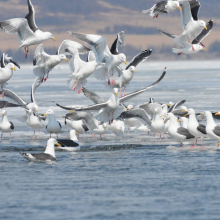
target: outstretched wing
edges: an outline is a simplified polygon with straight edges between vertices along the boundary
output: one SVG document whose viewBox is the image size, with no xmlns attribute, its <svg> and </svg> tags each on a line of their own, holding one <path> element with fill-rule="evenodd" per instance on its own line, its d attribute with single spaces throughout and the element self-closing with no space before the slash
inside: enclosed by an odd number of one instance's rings
<svg viewBox="0 0 220 220">
<path fill-rule="evenodd" d="M 30 29 L 34 32 L 39 29 L 38 28 L 36 25 L 35 20 L 35 11 L 33 6 L 30 0 L 27 0 L 27 1 L 29 12 L 26 16 L 25 18 L 27 19 Z"/>
<path fill-rule="evenodd" d="M 120 116 L 119 115 L 118 119 L 124 119 L 135 118 L 139 118 L 141 119 L 149 125 L 151 125 L 151 120 L 148 114 L 142 109 L 133 109 L 126 111 L 122 112 Z"/>
<path fill-rule="evenodd" d="M 209 35 L 213 28 L 213 26 L 214 24 L 212 19 L 207 23 L 206 28 L 207 26 L 207 30 L 205 29 L 203 29 L 199 35 L 192 41 L 192 44 L 200 44 L 198 43 L 202 42 L 203 39 Z"/>
<path fill-rule="evenodd" d="M 193 0 L 195 1 L 191 1 L 189 2 L 191 10 L 191 13 L 194 20 L 197 21 L 199 20 L 198 15 L 200 7 L 201 6 L 199 1 L 197 0 Z"/>
<path fill-rule="evenodd" d="M 15 107 L 24 107 L 22 105 L 18 105 L 13 103 L 11 103 L 7 101 L 0 101 L 0 109 L 4 108 Z"/>
<path fill-rule="evenodd" d="M 148 58 L 152 53 L 152 49 L 148 49 L 148 50 L 143 51 L 135 56 L 131 62 L 126 68 L 126 70 L 131 66 L 137 67 L 137 65 L 138 65 L 142 62 L 146 61 Z"/>
<path fill-rule="evenodd" d="M 77 42 L 70 40 L 64 40 L 61 44 L 59 48 L 58 49 L 57 53 L 56 53 L 57 55 L 62 54 L 68 55 L 68 53 L 66 51 L 67 48 L 70 47 L 74 47 L 78 49 L 79 54 L 85 54 L 90 53 L 88 52 L 92 50 L 91 49 Z"/>
<path fill-rule="evenodd" d="M 13 33 L 18 35 L 19 39 L 21 42 L 21 43 L 27 38 L 33 36 L 34 38 L 34 33 L 30 28 L 28 22 L 26 18 L 14 18 L 16 19 L 12 19 L 3 21 L 0 22 L 0 28 L 6 32 L 6 33 L 13 34 Z"/>
<path fill-rule="evenodd" d="M 13 92 L 7 89 L 3 89 L 4 93 L 5 96 L 9 98 L 10 98 L 16 102 L 20 105 L 25 106 L 23 105 L 27 105 L 27 103 L 20 97 Z M 0 95 L 2 92 L 1 90 Z"/>
<path fill-rule="evenodd" d="M 97 35 L 88 34 L 84 34 L 72 32 L 68 31 L 69 34 L 75 38 L 82 41 L 87 43 L 91 48 L 95 55 L 96 59 L 98 63 L 106 63 L 106 62 L 109 58 L 111 55 L 111 53 L 107 44 L 107 41 L 105 37 Z"/>
<path fill-rule="evenodd" d="M 118 50 L 119 44 L 121 47 L 126 45 L 125 44 L 126 37 L 124 33 L 124 31 L 122 31 L 118 33 L 117 36 L 117 37 L 113 43 L 111 47 L 110 52 L 115 55 L 119 54 Z"/>
<path fill-rule="evenodd" d="M 182 1 L 181 0 L 180 5 L 182 9 L 180 12 L 181 16 L 181 20 L 182 30 L 185 30 L 185 28 L 189 22 L 193 19 L 192 17 L 190 5 L 188 1 Z"/>
<path fill-rule="evenodd" d="M 105 103 L 106 101 L 95 93 L 83 87 L 82 92 L 83 90 L 84 95 L 87 97 L 96 104 L 98 104 Z"/>
<path fill-rule="evenodd" d="M 132 98 L 133 98 L 138 95 L 144 92 L 152 87 L 158 83 L 163 79 L 166 74 L 166 66 L 164 70 L 164 71 L 158 80 L 149 86 L 145 88 L 129 94 L 119 99 L 120 103 L 122 103 Z"/>
<path fill-rule="evenodd" d="M 185 100 L 181 100 L 183 101 L 179 101 L 172 105 L 169 110 L 168 113 L 172 112 L 178 107 L 182 105 L 187 101 Z"/>
</svg>

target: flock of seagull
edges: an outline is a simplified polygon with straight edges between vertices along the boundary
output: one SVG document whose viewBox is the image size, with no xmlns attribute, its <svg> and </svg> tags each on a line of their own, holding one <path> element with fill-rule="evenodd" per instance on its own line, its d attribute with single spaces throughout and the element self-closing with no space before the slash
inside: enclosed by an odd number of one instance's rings
<svg viewBox="0 0 220 220">
<path fill-rule="evenodd" d="M 45 52 L 42 42 L 51 39 L 55 40 L 55 37 L 49 32 L 42 32 L 37 26 L 35 22 L 35 10 L 30 0 L 27 0 L 29 12 L 25 18 L 16 18 L 0 22 L 0 28 L 7 33 L 13 34 L 17 34 L 21 44 L 19 48 L 24 48 L 25 52 L 25 57 L 27 58 L 30 46 L 40 44 L 35 51 L 33 62 L 33 72 L 36 76 L 31 89 L 31 101 L 27 103 L 18 95 L 12 91 L 4 88 L 4 85 L 9 81 L 17 67 L 21 67 L 7 55 L 3 53 L 1 60 L 0 76 L 1 94 L 2 98 L 6 97 L 13 100 L 17 104 L 6 101 L 0 101 L 0 108 L 17 107 L 22 107 L 25 111 L 23 118 L 27 125 L 33 129 L 35 139 L 35 132 L 45 127 L 41 122 L 48 119 L 46 128 L 50 136 L 44 153 L 37 154 L 29 153 L 22 153 L 20 154 L 30 161 L 56 161 L 55 149 L 72 151 L 81 149 L 78 140 L 79 134 L 84 134 L 88 131 L 92 131 L 93 135 L 98 134 L 101 138 L 109 130 L 112 132 L 122 131 L 124 133 L 125 125 L 132 129 L 140 124 L 138 130 L 151 132 L 155 135 L 164 135 L 165 139 L 167 134 L 179 141 L 181 146 L 184 141 L 192 141 L 194 144 L 190 147 L 196 147 L 198 138 L 202 140 L 207 137 L 217 140 L 220 146 L 220 128 L 215 123 L 213 117 L 219 119 L 219 113 L 213 113 L 206 111 L 203 113 L 196 113 L 193 109 L 182 106 L 186 100 L 179 101 L 175 103 L 171 102 L 169 104 L 157 103 L 151 97 L 149 102 L 135 106 L 130 105 L 126 106 L 124 103 L 144 92 L 157 84 L 163 79 L 166 74 L 167 69 L 166 67 L 159 78 L 153 83 L 146 87 L 132 93 L 126 94 L 125 90 L 133 78 L 135 70 L 140 63 L 147 60 L 152 53 L 152 49 L 145 50 L 135 56 L 128 65 L 125 54 L 119 52 L 119 46 L 124 47 L 126 38 L 124 31 L 119 32 L 110 49 L 104 36 L 89 34 L 85 34 L 68 31 L 69 35 L 79 41 L 83 42 L 85 45 L 72 40 L 64 40 L 58 49 L 56 55 L 50 55 Z M 68 86 L 74 91 L 78 90 L 79 95 L 82 92 L 95 104 L 81 107 L 73 106 L 65 106 L 55 103 L 59 107 L 68 111 L 64 116 L 66 126 L 70 132 L 70 139 L 58 139 L 58 134 L 64 132 L 60 122 L 57 121 L 53 110 L 49 109 L 44 115 L 38 112 L 38 106 L 34 96 L 37 89 L 41 84 L 46 82 L 52 69 L 64 60 L 68 61 L 71 73 L 71 75 L 67 81 Z M 211 31 L 213 27 L 213 20 L 210 20 L 207 24 L 203 21 L 198 19 L 198 14 L 200 6 L 200 2 L 196 0 L 186 1 L 175 1 L 170 0 L 157 3 L 151 9 L 142 11 L 147 14 L 156 19 L 160 13 L 170 13 L 176 9 L 180 9 L 181 19 L 181 24 L 183 32 L 180 36 L 167 33 L 161 30 L 157 30 L 164 35 L 170 38 L 177 44 L 181 45 L 182 49 L 177 49 L 173 48 L 173 52 L 179 55 L 183 53 L 188 54 L 193 54 L 205 49 L 202 41 Z M 93 74 L 97 80 L 105 81 L 107 87 L 112 89 L 112 93 L 109 99 L 105 100 L 93 92 L 85 88 L 88 78 Z M 14 124 L 8 120 L 7 112 L 3 109 L 2 114 L 2 122 L 0 126 L 2 139 L 3 133 L 11 133 L 15 128 Z M 79 56 L 87 53 L 87 61 L 83 61 Z M 205 119 L 208 122 L 206 126 L 199 122 Z M 124 63 L 128 66 L 123 70 L 120 65 Z M 57 134 L 57 139 L 51 138 L 51 134 Z M 95 110 L 99 114 L 94 115 Z M 115 79 L 115 75 L 119 76 Z"/>
</svg>

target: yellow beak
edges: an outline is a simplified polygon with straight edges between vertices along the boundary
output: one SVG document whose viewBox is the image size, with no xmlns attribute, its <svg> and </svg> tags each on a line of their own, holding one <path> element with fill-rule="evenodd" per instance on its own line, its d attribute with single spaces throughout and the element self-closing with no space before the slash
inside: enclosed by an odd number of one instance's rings
<svg viewBox="0 0 220 220">
<path fill-rule="evenodd" d="M 54 37 L 53 36 L 53 40 L 56 41 L 56 38 Z"/>
<path fill-rule="evenodd" d="M 219 113 L 214 114 L 217 115 L 219 115 Z"/>
<path fill-rule="evenodd" d="M 207 29 L 206 25 L 204 28 L 207 30 Z"/>
<path fill-rule="evenodd" d="M 177 121 L 178 122 L 180 122 L 179 118 Z"/>
<path fill-rule="evenodd" d="M 154 113 L 157 113 L 157 111 L 154 111 Z"/>
<path fill-rule="evenodd" d="M 16 68 L 13 68 L 14 71 L 16 71 Z"/>
<path fill-rule="evenodd" d="M 200 113 L 200 115 L 204 115 L 204 113 Z"/>
<path fill-rule="evenodd" d="M 43 115 L 46 116 L 48 114 L 46 113 Z"/>
<path fill-rule="evenodd" d="M 127 62 L 125 61 L 124 62 L 127 66 Z"/>
<path fill-rule="evenodd" d="M 67 58 L 64 60 L 69 61 Z"/>
<path fill-rule="evenodd" d="M 165 117 L 165 115 L 160 116 L 163 117 Z"/>
<path fill-rule="evenodd" d="M 4 115 L 3 113 L 2 116 Z"/>
<path fill-rule="evenodd" d="M 205 51 L 205 48 L 203 48 L 201 49 Z"/>
<path fill-rule="evenodd" d="M 171 104 L 168 104 L 168 106 L 171 106 Z"/>
<path fill-rule="evenodd" d="M 187 114 L 183 116 L 185 117 L 189 114 L 187 113 Z"/>
<path fill-rule="evenodd" d="M 165 124 L 167 121 L 167 119 L 165 119 L 164 122 Z"/>
<path fill-rule="evenodd" d="M 70 110 L 69 113 L 72 113 L 74 111 Z"/>
<path fill-rule="evenodd" d="M 78 135 L 78 132 L 76 132 L 76 135 Z"/>
<path fill-rule="evenodd" d="M 135 73 L 135 70 L 132 71 Z"/>
<path fill-rule="evenodd" d="M 114 93 L 117 95 L 118 95 L 118 93 Z"/>
<path fill-rule="evenodd" d="M 126 109 L 127 110 L 129 110 L 128 106 Z"/>
<path fill-rule="evenodd" d="M 123 135 L 125 133 L 123 129 Z"/>
<path fill-rule="evenodd" d="M 181 7 L 180 6 L 176 7 L 180 10 L 178 11 L 181 11 Z"/>
<path fill-rule="evenodd" d="M 40 111 L 36 110 L 37 113 L 40 113 L 38 112 Z"/>
<path fill-rule="evenodd" d="M 56 146 L 62 146 L 58 143 L 56 143 Z"/>
<path fill-rule="evenodd" d="M 186 110 L 182 110 L 182 112 L 186 112 Z"/>
</svg>

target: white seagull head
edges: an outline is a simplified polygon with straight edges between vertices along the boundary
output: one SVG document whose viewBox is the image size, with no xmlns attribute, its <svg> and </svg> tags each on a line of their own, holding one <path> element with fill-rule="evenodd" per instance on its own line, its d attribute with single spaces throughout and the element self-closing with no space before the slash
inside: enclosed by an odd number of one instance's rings
<svg viewBox="0 0 220 220">
<path fill-rule="evenodd" d="M 200 26 L 205 28 L 207 31 L 207 27 L 205 21 L 201 20 L 199 20 L 199 24 Z"/>
<path fill-rule="evenodd" d="M 50 115 L 54 115 L 54 111 L 50 109 L 51 110 L 49 110 L 43 115 L 45 116 Z"/>
<path fill-rule="evenodd" d="M 121 53 L 118 55 L 120 61 L 124 62 L 127 66 L 126 58 L 125 54 Z"/>
<path fill-rule="evenodd" d="M 2 110 L 2 116 L 8 115 L 7 114 L 6 110 Z"/>
<path fill-rule="evenodd" d="M 16 70 L 15 65 L 13 63 L 9 63 L 8 65 L 7 63 L 7 67 L 12 70 L 12 68 L 15 72 Z"/>
<path fill-rule="evenodd" d="M 126 109 L 128 110 L 133 109 L 133 105 L 128 105 L 128 107 Z"/>
<path fill-rule="evenodd" d="M 134 66 L 130 66 L 129 68 L 130 72 L 136 73 L 135 72 L 135 67 Z"/>
<path fill-rule="evenodd" d="M 118 88 L 114 88 L 113 91 L 113 92 L 117 97 L 118 93 Z"/>
<path fill-rule="evenodd" d="M 64 60 L 69 61 L 64 54 L 60 54 L 59 56 L 61 60 Z"/>
</svg>

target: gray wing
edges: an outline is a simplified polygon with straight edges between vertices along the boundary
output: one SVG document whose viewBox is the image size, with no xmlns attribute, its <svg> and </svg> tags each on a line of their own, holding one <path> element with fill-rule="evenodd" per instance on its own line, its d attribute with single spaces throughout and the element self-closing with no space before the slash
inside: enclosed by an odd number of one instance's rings
<svg viewBox="0 0 220 220">
<path fill-rule="evenodd" d="M 175 109 L 177 110 L 173 110 L 172 112 L 175 116 L 184 117 L 184 114 L 185 116 L 187 112 L 183 112 L 182 109 Z"/>
<path fill-rule="evenodd" d="M 5 89 L 3 89 L 4 91 L 4 95 L 7 97 L 12 99 L 20 105 L 25 106 L 23 105 L 27 105 L 27 103 L 20 97 L 13 92 L 9 90 Z M 2 93 L 1 91 L 0 94 Z"/>
<path fill-rule="evenodd" d="M 95 61 L 96 60 L 95 55 L 93 52 L 94 51 L 91 51 L 88 53 L 87 62 Z"/>
<path fill-rule="evenodd" d="M 0 109 L 4 108 L 15 107 L 22 107 L 22 105 L 18 105 L 13 103 L 11 103 L 7 101 L 0 101 Z"/>
<path fill-rule="evenodd" d="M 148 49 L 148 50 L 143 51 L 135 56 L 132 60 L 130 64 L 126 67 L 126 71 L 130 66 L 138 67 L 136 66 L 138 65 L 142 62 L 146 61 L 148 58 L 152 53 L 152 49 Z"/>
<path fill-rule="evenodd" d="M 102 98 L 93 92 L 83 87 L 82 92 L 83 90 L 84 95 L 87 97 L 96 104 L 99 104 L 107 102 Z"/>
<path fill-rule="evenodd" d="M 167 2 L 168 1 L 160 1 L 162 2 L 158 2 L 155 7 L 154 10 L 154 12 L 167 13 L 168 13 L 166 8 Z"/>
<path fill-rule="evenodd" d="M 30 154 L 38 160 L 45 161 L 47 160 L 56 161 L 56 157 L 55 159 L 52 155 L 44 153 L 40 153 L 36 154 Z"/>
<path fill-rule="evenodd" d="M 151 125 L 151 120 L 149 116 L 144 110 L 140 109 L 133 109 L 126 111 L 122 112 L 122 114 L 117 118 L 120 119 L 136 118 L 140 118 L 141 119 L 149 125 Z"/>
<path fill-rule="evenodd" d="M 190 5 L 188 1 L 180 1 L 180 5 L 182 9 L 180 12 L 181 16 L 182 31 L 183 30 L 185 30 L 185 28 L 187 25 L 191 20 L 192 19 L 193 19 L 192 17 Z"/>
<path fill-rule="evenodd" d="M 1 59 L 1 68 L 5 68 L 6 64 L 5 66 L 5 53 L 3 53 Z"/>
<path fill-rule="evenodd" d="M 107 42 L 106 38 L 98 35 L 87 34 L 77 33 L 72 32 L 68 31 L 69 34 L 75 38 L 82 41 L 87 43 L 91 48 L 95 55 L 96 59 L 98 63 L 105 63 L 109 58 L 112 55 L 107 44 Z"/>
<path fill-rule="evenodd" d="M 183 101 L 179 101 L 172 105 L 169 110 L 168 113 L 172 112 L 178 107 L 182 105 L 187 101 L 185 100 L 181 100 Z"/>
<path fill-rule="evenodd" d="M 119 44 L 121 47 L 124 46 L 125 46 L 125 41 L 126 37 L 124 33 L 124 31 L 122 31 L 118 33 L 117 36 L 117 37 L 113 43 L 111 47 L 110 52 L 115 55 L 119 54 L 118 49 Z"/>
<path fill-rule="evenodd" d="M 61 108 L 62 108 L 66 110 L 70 110 L 81 111 L 85 110 L 83 111 L 90 110 L 99 110 L 105 107 L 106 107 L 107 103 L 103 103 L 94 105 L 86 106 L 84 107 L 74 108 L 62 106 L 56 103 L 55 104 Z"/>
<path fill-rule="evenodd" d="M 206 130 L 206 126 L 205 126 L 201 124 L 199 124 L 197 128 L 201 133 L 206 135 L 207 134 Z"/>
<path fill-rule="evenodd" d="M 27 1 L 29 12 L 26 16 L 25 18 L 27 19 L 30 29 L 34 32 L 39 29 L 38 28 L 36 25 L 35 20 L 35 11 L 33 6 L 30 0 L 27 0 Z"/>
<path fill-rule="evenodd" d="M 59 48 L 58 49 L 57 53 L 56 53 L 57 55 L 62 54 L 68 55 L 68 52 L 67 54 L 66 50 L 68 47 L 73 47 L 77 48 L 77 49 L 80 55 L 81 54 L 86 54 L 90 52 L 91 50 L 91 49 L 77 42 L 70 40 L 64 40 L 61 44 Z"/>
<path fill-rule="evenodd" d="M 132 98 L 133 98 L 138 95 L 144 92 L 152 87 L 158 83 L 163 79 L 166 74 L 166 67 L 164 71 L 158 80 L 149 86 L 145 88 L 129 94 L 119 99 L 120 103 L 122 103 Z"/>
<path fill-rule="evenodd" d="M 195 1 L 191 1 L 189 2 L 191 10 L 191 13 L 194 20 L 196 21 L 200 20 L 198 18 L 198 15 L 200 7 L 200 2 L 197 0 L 193 0 Z"/>
<path fill-rule="evenodd" d="M 6 32 L 11 34 L 13 33 L 17 34 L 21 42 L 21 43 L 28 37 L 34 37 L 34 33 L 30 28 L 27 19 L 23 18 L 17 18 L 13 19 L 7 20 L 0 22 L 0 28 Z"/>
<path fill-rule="evenodd" d="M 182 127 L 180 127 L 177 129 L 177 133 L 186 137 L 186 139 L 191 139 L 196 138 L 192 135 L 191 135 L 187 129 Z"/>
<path fill-rule="evenodd" d="M 217 126 L 213 129 L 213 133 L 218 136 L 220 137 L 220 127 L 218 126 Z"/>
<path fill-rule="evenodd" d="M 199 35 L 192 41 L 192 44 L 200 44 L 198 43 L 202 42 L 203 39 L 209 35 L 213 28 L 214 22 L 213 24 L 213 20 L 211 20 L 207 23 L 206 28 L 207 26 L 207 30 L 205 29 L 203 29 Z"/>
<path fill-rule="evenodd" d="M 65 117 L 70 119 L 73 120 L 77 121 L 78 120 L 83 120 L 83 122 L 87 125 L 90 130 L 93 130 L 98 128 L 97 123 L 96 125 L 96 121 L 92 113 L 88 112 L 82 112 L 84 111 L 79 112 L 73 111 L 73 112 L 66 114 Z"/>
</svg>

